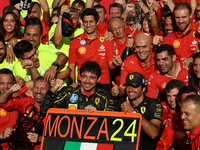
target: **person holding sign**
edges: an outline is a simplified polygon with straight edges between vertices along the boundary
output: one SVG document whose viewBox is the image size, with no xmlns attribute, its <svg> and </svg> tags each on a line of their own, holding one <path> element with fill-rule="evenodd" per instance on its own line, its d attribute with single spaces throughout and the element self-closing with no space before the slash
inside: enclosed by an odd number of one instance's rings
<svg viewBox="0 0 200 150">
<path fill-rule="evenodd" d="M 48 109 L 52 107 L 54 108 L 58 108 L 79 109 L 85 109 L 85 113 L 89 113 L 95 110 L 104 110 L 113 111 L 114 109 L 114 101 L 112 100 L 110 95 L 102 89 L 97 87 L 97 83 L 100 81 L 101 69 L 101 68 L 97 62 L 93 61 L 87 61 L 81 66 L 80 71 L 80 79 L 81 85 L 77 86 L 78 87 L 74 88 L 70 86 L 64 87 L 60 90 L 57 92 L 58 89 L 62 86 L 63 82 L 62 80 L 58 79 L 56 79 L 54 86 L 47 92 L 40 107 L 40 111 L 45 114 Z"/>
<path fill-rule="evenodd" d="M 154 150 L 159 139 L 161 134 L 160 129 L 161 129 L 162 121 L 162 106 L 160 102 L 156 99 L 152 99 L 148 97 L 144 94 L 145 90 L 145 79 L 143 75 L 139 73 L 135 72 L 127 75 L 125 84 L 123 84 L 127 87 L 125 89 L 127 96 L 126 98 L 122 98 L 116 101 L 115 106 L 115 110 L 127 112 L 136 112 L 141 114 L 142 116 L 141 134 L 140 135 L 139 150 Z"/>
</svg>

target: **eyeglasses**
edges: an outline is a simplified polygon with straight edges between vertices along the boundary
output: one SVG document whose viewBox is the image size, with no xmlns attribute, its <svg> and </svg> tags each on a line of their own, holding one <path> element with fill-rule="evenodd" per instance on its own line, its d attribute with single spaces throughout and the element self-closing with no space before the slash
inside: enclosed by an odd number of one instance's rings
<svg viewBox="0 0 200 150">
<path fill-rule="evenodd" d="M 59 22 L 51 22 L 50 21 L 49 26 L 53 26 L 51 25 L 56 24 Z"/>
</svg>

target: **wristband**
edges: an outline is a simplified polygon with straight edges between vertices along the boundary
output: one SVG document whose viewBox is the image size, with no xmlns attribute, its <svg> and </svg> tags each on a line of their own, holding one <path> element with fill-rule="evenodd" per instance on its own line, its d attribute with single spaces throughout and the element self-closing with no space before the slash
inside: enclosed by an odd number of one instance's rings
<svg viewBox="0 0 200 150">
<path fill-rule="evenodd" d="M 153 14 L 150 14 L 150 16 L 156 15 L 155 14 L 155 10 Z"/>
</svg>

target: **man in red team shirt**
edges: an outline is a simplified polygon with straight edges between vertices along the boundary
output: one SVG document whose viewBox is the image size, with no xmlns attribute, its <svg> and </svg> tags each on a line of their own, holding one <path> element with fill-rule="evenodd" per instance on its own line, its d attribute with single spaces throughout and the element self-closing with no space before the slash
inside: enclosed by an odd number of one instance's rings
<svg viewBox="0 0 200 150">
<path fill-rule="evenodd" d="M 34 104 L 35 107 L 37 112 L 41 111 L 40 110 L 40 105 L 42 101 L 43 98 L 50 87 L 50 84 L 46 81 L 45 81 L 44 77 L 40 76 L 39 77 L 35 79 L 33 87 L 33 97 L 23 96 L 23 98 L 12 98 L 8 99 L 9 96 L 15 92 L 19 91 L 22 88 L 17 84 L 15 84 L 10 88 L 6 91 L 6 95 L 0 99 L 0 107 L 1 107 L 7 111 L 11 112 L 17 110 L 21 112 L 21 114 L 25 113 L 25 109 L 27 114 L 28 112 L 26 111 L 32 111 L 28 109 L 25 108 L 30 104 Z M 32 143 L 41 142 L 41 137 L 42 133 L 40 133 L 28 132 L 27 135 L 28 135 L 27 137 Z M 2 139 L 4 139 L 8 137 L 12 134 L 13 129 L 11 127 L 13 126 L 6 126 L 9 127 L 5 129 L 5 131 L 0 134 Z M 33 148 L 39 150 L 40 148 L 40 144 L 38 144 Z M 44 118 L 42 119 L 43 123 L 44 123 Z M 25 86 L 24 88 L 26 88 Z"/>
<path fill-rule="evenodd" d="M 155 72 L 151 74 L 149 80 L 148 79 L 148 84 L 147 91 L 148 89 L 147 96 L 153 98 L 157 98 L 158 96 L 159 90 L 162 92 L 168 82 L 173 79 L 178 79 L 182 81 L 187 85 L 188 85 L 188 70 L 182 67 L 182 60 L 178 61 L 177 62 L 176 54 L 175 54 L 173 46 L 166 44 L 162 44 L 164 45 L 159 46 L 156 51 L 156 59 L 158 68 Z"/>
<path fill-rule="evenodd" d="M 124 93 L 124 86 L 122 86 L 125 82 L 126 77 L 129 73 L 136 72 L 140 73 L 144 76 L 146 81 L 149 79 L 150 74 L 151 74 L 155 71 L 155 67 L 154 54 L 151 52 L 152 44 L 151 36 L 148 34 L 144 33 L 140 33 L 136 35 L 134 41 L 136 54 L 133 54 L 125 59 L 121 67 L 120 84 L 120 95 L 123 95 Z"/>
<path fill-rule="evenodd" d="M 175 31 L 170 34 L 164 38 L 161 44 L 169 44 L 173 46 L 178 59 L 179 58 L 180 58 L 184 60 L 184 64 L 186 62 L 188 65 L 193 60 L 192 56 L 196 53 L 196 47 L 197 43 L 199 40 L 196 36 L 195 38 L 196 33 L 196 29 L 197 27 L 195 23 L 191 23 L 192 13 L 192 9 L 190 5 L 186 2 L 179 2 L 174 8 L 173 12 L 175 20 L 175 22 L 178 28 L 178 31 Z"/>
<path fill-rule="evenodd" d="M 120 57 L 114 56 L 113 55 L 113 43 L 104 39 L 102 34 L 98 32 L 97 28 L 97 24 L 99 20 L 99 16 L 96 10 L 94 9 L 89 8 L 85 9 L 82 15 L 83 24 L 85 31 L 84 33 L 79 36 L 75 37 L 71 42 L 70 44 L 69 57 L 69 68 L 71 69 L 71 73 L 70 77 L 72 78 L 74 84 L 75 82 L 75 67 L 77 63 L 78 68 L 78 72 L 83 63 L 88 60 L 98 62 L 102 70 L 102 73 L 100 81 L 100 87 L 104 88 L 106 91 L 110 91 L 109 84 L 110 84 L 109 73 L 109 68 L 113 71 L 116 67 L 121 65 L 122 61 Z M 78 80 L 80 80 L 79 76 L 78 75 Z"/>
<path fill-rule="evenodd" d="M 183 128 L 183 124 L 181 120 L 181 114 L 179 109 L 173 116 L 172 120 L 168 120 L 165 125 L 165 127 L 163 130 L 162 135 L 156 146 L 156 150 L 168 150 L 170 147 L 175 149 L 176 150 L 191 150 L 191 146 L 189 140 L 190 131 L 186 130 Z M 192 95 L 197 95 L 197 91 L 192 87 L 188 86 L 184 86 L 184 87 L 180 89 L 178 94 L 177 97 L 178 105 L 181 107 L 183 100 L 189 95 L 194 94 Z"/>
</svg>

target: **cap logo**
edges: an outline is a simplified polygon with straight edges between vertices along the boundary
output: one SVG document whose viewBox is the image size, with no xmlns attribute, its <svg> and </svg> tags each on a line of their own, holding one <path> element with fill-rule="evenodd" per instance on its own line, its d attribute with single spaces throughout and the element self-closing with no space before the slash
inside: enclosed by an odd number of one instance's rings
<svg viewBox="0 0 200 150">
<path fill-rule="evenodd" d="M 129 78 L 131 81 L 134 77 L 134 75 L 130 75 Z"/>
</svg>

